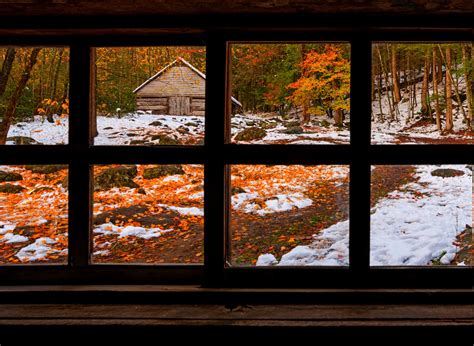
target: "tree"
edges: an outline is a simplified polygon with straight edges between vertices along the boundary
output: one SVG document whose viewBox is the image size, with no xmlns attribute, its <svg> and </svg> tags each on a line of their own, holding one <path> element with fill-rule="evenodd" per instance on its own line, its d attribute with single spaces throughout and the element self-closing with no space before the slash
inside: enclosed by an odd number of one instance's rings
<svg viewBox="0 0 474 346">
<path fill-rule="evenodd" d="M 449 45 L 446 48 L 446 75 L 445 82 L 446 104 L 446 131 L 450 133 L 453 129 L 453 122 L 452 101 L 452 93 L 451 89 L 452 79 L 450 68 L 451 62 L 451 49 Z"/>
<path fill-rule="evenodd" d="M 6 142 L 7 135 L 15 113 L 20 98 L 24 90 L 26 85 L 30 78 L 31 73 L 37 61 L 38 55 L 42 48 L 34 48 L 32 50 L 27 63 L 24 69 L 20 79 L 8 103 L 6 110 L 0 123 L 0 145 L 4 145 Z"/>
<path fill-rule="evenodd" d="M 12 68 L 14 59 L 16 54 L 16 52 L 15 48 L 8 48 L 6 54 L 5 59 L 3 63 L 2 68 L 0 72 L 0 97 L 4 94 Z"/>
<path fill-rule="evenodd" d="M 393 84 L 394 102 L 394 103 L 398 104 L 401 100 L 401 96 L 399 84 L 399 79 L 397 67 L 398 66 L 397 55 L 397 51 L 396 53 L 397 45 L 392 43 L 391 48 L 391 72 Z"/>
<path fill-rule="evenodd" d="M 468 122 L 468 130 L 471 131 L 472 129 L 472 120 L 473 116 L 472 111 L 472 81 L 471 79 L 472 73 L 471 58 L 472 60 L 471 54 L 467 49 L 467 45 L 462 43 L 462 58 L 464 69 L 464 73 L 466 84 L 466 94 L 468 110 L 467 120 Z"/>
<path fill-rule="evenodd" d="M 324 46 L 324 51 L 320 53 L 314 50 L 309 51 L 306 55 L 304 60 L 301 64 L 302 74 L 300 78 L 295 82 L 288 85 L 288 89 L 292 90 L 292 94 L 287 99 L 295 105 L 302 107 L 304 113 L 303 122 L 309 121 L 309 115 L 321 115 L 326 114 L 326 110 L 333 110 L 335 113 L 334 119 L 337 126 L 342 126 L 343 118 L 343 112 L 349 110 L 350 104 L 349 96 L 350 80 L 350 70 L 349 61 L 343 57 L 341 48 L 334 45 L 329 44 Z"/>
<path fill-rule="evenodd" d="M 430 67 L 428 50 L 426 50 L 424 54 L 424 70 L 422 86 L 421 97 L 421 114 L 425 117 L 431 117 L 429 97 L 429 73 Z"/>
<path fill-rule="evenodd" d="M 433 47 L 432 52 L 432 57 L 433 85 L 433 93 L 435 100 L 435 105 L 436 123 L 438 131 L 440 132 L 442 131 L 441 120 L 441 113 L 439 101 L 438 88 L 437 66 L 437 58 L 436 49 L 437 48 Z"/>
</svg>

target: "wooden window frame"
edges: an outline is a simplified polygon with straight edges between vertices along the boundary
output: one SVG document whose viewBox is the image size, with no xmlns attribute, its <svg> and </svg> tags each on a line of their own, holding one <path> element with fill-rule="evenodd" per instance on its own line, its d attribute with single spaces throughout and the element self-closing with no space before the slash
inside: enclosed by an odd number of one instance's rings
<svg viewBox="0 0 474 346">
<path fill-rule="evenodd" d="M 374 41 L 472 41 L 469 17 L 448 17 L 440 24 L 435 17 L 411 17 L 401 25 L 399 16 L 384 18 L 365 16 L 339 16 L 295 15 L 288 17 L 271 16 L 271 23 L 284 23 L 279 26 L 268 26 L 264 16 L 225 16 L 219 19 L 195 18 L 120 17 L 83 19 L 54 19 L 58 29 L 45 28 L 48 18 L 34 19 L 20 28 L 13 17 L 0 25 L 0 46 L 70 46 L 70 113 L 69 144 L 54 146 L 0 146 L 1 164 L 69 164 L 69 265 L 8 265 L 0 267 L 0 284 L 198 284 L 210 287 L 252 287 L 283 288 L 294 287 L 329 288 L 471 288 L 471 267 L 369 267 L 370 236 L 370 166 L 374 164 L 419 164 L 466 163 L 472 152 L 472 145 L 370 145 L 371 46 Z M 359 119 L 351 125 L 351 143 L 347 145 L 240 145 L 228 143 L 230 127 L 228 74 L 229 42 L 313 42 L 338 41 L 351 43 L 351 116 Z M 350 164 L 350 267 L 232 267 L 225 261 L 230 200 L 228 167 L 232 164 Z M 170 163 L 193 163 L 205 165 L 205 200 L 204 265 L 165 265 L 91 264 L 90 259 L 92 237 L 91 216 L 92 191 L 90 165 L 111 163 L 163 164 Z M 207 58 L 205 142 L 203 146 L 150 147 L 120 146 L 91 146 L 90 116 L 94 109 L 94 62 L 93 47 L 122 46 L 154 46 L 159 45 L 205 45 Z M 184 20 L 188 23 L 188 30 L 177 26 Z M 253 28 L 242 27 L 240 23 L 255 23 Z M 333 23 L 345 23 L 337 27 Z"/>
</svg>

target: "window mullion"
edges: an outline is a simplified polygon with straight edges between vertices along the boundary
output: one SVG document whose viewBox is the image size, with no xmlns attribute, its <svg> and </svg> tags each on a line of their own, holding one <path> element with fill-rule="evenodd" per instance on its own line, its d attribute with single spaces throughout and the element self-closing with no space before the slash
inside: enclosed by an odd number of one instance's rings
<svg viewBox="0 0 474 346">
<path fill-rule="evenodd" d="M 371 123 L 371 42 L 368 38 L 356 38 L 351 43 L 351 116 L 357 120 L 351 122 L 351 142 L 352 150 L 350 178 L 350 229 L 349 238 L 350 260 L 350 268 L 357 274 L 369 268 L 370 248 L 370 158 L 367 154 L 370 147 Z"/>
<path fill-rule="evenodd" d="M 90 169 L 88 155 L 90 138 L 89 133 L 89 128 L 91 93 L 91 65 L 93 64 L 90 47 L 82 44 L 75 44 L 71 46 L 70 68 L 70 93 L 71 97 L 70 108 L 70 133 L 69 182 L 69 261 L 71 266 L 79 267 L 88 265 L 91 246 L 90 229 L 91 199 Z"/>
</svg>

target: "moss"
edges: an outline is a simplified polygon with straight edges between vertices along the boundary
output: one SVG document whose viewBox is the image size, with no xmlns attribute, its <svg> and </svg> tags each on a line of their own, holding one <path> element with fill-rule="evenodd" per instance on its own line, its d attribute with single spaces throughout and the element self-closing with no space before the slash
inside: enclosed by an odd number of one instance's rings
<svg viewBox="0 0 474 346">
<path fill-rule="evenodd" d="M 144 170 L 143 177 L 145 179 L 153 179 L 158 178 L 169 175 L 185 174 L 185 173 L 181 165 L 159 165 L 159 166 L 147 168 Z"/>
<path fill-rule="evenodd" d="M 67 169 L 69 165 L 28 165 L 24 167 L 32 172 L 32 173 L 47 174 L 55 173 L 61 170 Z"/>
<path fill-rule="evenodd" d="M 21 175 L 21 174 L 16 173 L 12 172 L 1 171 L 0 169 L 0 182 L 18 181 L 23 179 Z"/>
<path fill-rule="evenodd" d="M 264 129 L 255 127 L 251 127 L 246 129 L 245 129 L 237 134 L 235 137 L 236 142 L 237 141 L 245 141 L 258 140 L 263 138 L 266 136 L 266 132 Z"/>
<path fill-rule="evenodd" d="M 7 183 L 8 184 L 4 184 L 0 185 L 0 193 L 7 193 L 14 194 L 19 193 L 27 189 L 19 185 L 15 185 Z"/>
<path fill-rule="evenodd" d="M 134 165 L 124 166 L 113 167 L 105 170 L 96 176 L 94 180 L 94 191 L 110 189 L 116 187 L 124 187 L 137 188 L 140 186 L 133 181 L 137 174 L 137 167 Z"/>
</svg>

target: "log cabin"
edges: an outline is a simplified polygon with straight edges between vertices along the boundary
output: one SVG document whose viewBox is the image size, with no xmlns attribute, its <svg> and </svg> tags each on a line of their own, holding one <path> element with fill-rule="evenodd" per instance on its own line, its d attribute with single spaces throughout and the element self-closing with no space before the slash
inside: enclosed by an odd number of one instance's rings
<svg viewBox="0 0 474 346">
<path fill-rule="evenodd" d="M 179 57 L 139 86 L 133 91 L 136 95 L 137 110 L 146 111 L 150 111 L 154 114 L 185 115 L 205 116 L 205 74 L 200 71 L 184 59 Z M 232 96 L 232 109 L 235 110 L 242 107 L 241 103 Z"/>
</svg>

